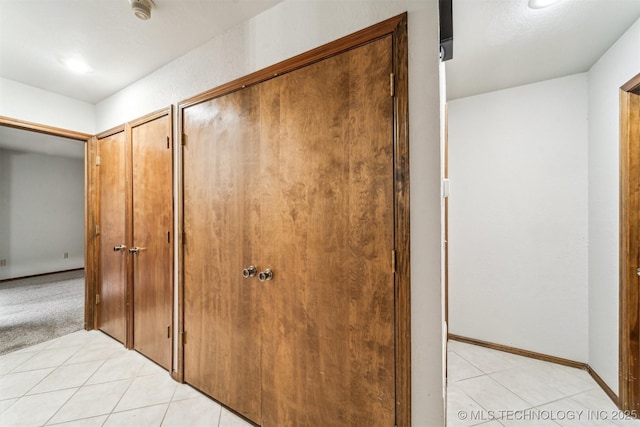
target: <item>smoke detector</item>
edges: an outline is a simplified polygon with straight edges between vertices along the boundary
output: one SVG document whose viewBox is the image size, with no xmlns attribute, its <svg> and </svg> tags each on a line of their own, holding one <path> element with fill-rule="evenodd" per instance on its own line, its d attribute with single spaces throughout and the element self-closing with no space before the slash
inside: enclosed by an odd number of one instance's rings
<svg viewBox="0 0 640 427">
<path fill-rule="evenodd" d="M 134 14 L 138 19 L 145 20 L 149 20 L 151 16 L 151 11 L 154 6 L 153 0 L 130 0 L 132 10 Z"/>
</svg>

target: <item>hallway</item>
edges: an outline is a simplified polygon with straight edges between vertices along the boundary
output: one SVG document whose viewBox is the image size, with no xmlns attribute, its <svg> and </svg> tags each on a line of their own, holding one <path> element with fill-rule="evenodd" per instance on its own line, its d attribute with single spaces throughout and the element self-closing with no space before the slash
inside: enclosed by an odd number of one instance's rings
<svg viewBox="0 0 640 427">
<path fill-rule="evenodd" d="M 246 422 L 187 385 L 174 382 L 165 371 L 135 351 L 125 350 L 121 344 L 98 331 L 80 331 L 18 351 L 0 356 L 0 424 L 7 426 L 21 425 L 28 426 L 57 425 L 90 426 L 189 426 L 250 427 Z M 455 341 L 449 341 L 448 354 L 449 385 L 447 399 L 447 427 L 480 425 L 488 427 L 513 426 L 639 426 L 640 421 L 625 419 L 587 372 L 580 370 Z"/>
<path fill-rule="evenodd" d="M 247 423 L 189 386 L 173 381 L 167 372 L 135 351 L 128 351 L 119 343 L 99 331 L 80 331 L 8 354 L 0 357 L 0 425 L 5 426 L 31 426 L 54 425 L 95 426 L 187 426 L 250 427 Z"/>
<path fill-rule="evenodd" d="M 586 371 L 456 341 L 448 340 L 448 349 L 447 427 L 480 425 L 488 427 L 514 426 L 640 426 L 640 422 L 624 416 Z"/>
</svg>

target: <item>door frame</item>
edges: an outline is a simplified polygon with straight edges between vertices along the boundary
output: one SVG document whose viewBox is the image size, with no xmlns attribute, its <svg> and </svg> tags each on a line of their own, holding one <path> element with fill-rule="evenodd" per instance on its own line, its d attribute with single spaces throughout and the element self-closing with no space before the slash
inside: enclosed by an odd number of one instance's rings
<svg viewBox="0 0 640 427">
<path fill-rule="evenodd" d="M 640 182 L 640 73 L 620 87 L 620 250 L 619 254 L 620 268 L 619 296 L 620 300 L 619 333 L 619 389 L 618 404 L 621 410 L 640 410 L 640 293 L 638 287 L 639 278 L 636 271 L 640 266 L 640 193 L 638 185 L 633 186 L 629 184 Z"/>
<path fill-rule="evenodd" d="M 184 234 L 184 205 L 183 188 L 184 182 L 183 147 L 189 143 L 183 132 L 183 115 L 186 108 L 252 85 L 257 84 L 389 35 L 393 36 L 393 83 L 389 86 L 394 95 L 393 126 L 394 190 L 395 280 L 395 334 L 396 370 L 395 374 L 396 392 L 396 425 L 401 426 L 411 426 L 411 395 L 410 260 L 409 148 L 408 57 L 407 26 L 407 13 L 403 13 L 357 32 L 256 72 L 227 83 L 178 103 L 178 135 L 180 148 L 178 162 L 178 314 L 178 358 L 175 371 L 171 374 L 177 381 L 184 382 L 184 252 L 183 248 Z"/>
<path fill-rule="evenodd" d="M 95 239 L 93 235 L 95 208 L 91 201 L 91 195 L 95 178 L 95 170 L 91 166 L 91 161 L 95 148 L 95 142 L 92 135 L 84 133 L 26 121 L 0 116 L 0 126 L 8 127 L 76 140 L 84 143 L 84 193 L 85 258 L 84 266 L 85 272 L 85 285 L 84 324 L 85 330 L 94 329 L 94 311 L 93 298 L 97 276 L 95 258 L 94 254 L 96 250 Z"/>
</svg>

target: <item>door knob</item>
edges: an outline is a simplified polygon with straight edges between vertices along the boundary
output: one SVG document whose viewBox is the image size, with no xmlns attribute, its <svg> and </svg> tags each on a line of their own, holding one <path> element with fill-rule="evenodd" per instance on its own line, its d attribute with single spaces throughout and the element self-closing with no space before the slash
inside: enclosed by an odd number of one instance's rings
<svg viewBox="0 0 640 427">
<path fill-rule="evenodd" d="M 140 248 L 136 247 L 132 248 L 131 247 L 128 251 L 133 254 L 133 253 L 138 254 L 140 250 Z"/>
<path fill-rule="evenodd" d="M 260 273 L 259 273 L 258 277 L 260 281 L 265 281 L 272 280 L 273 278 L 273 274 L 272 270 L 268 269 L 267 269 Z"/>
<path fill-rule="evenodd" d="M 252 277 L 254 277 L 257 273 L 257 269 L 255 266 L 251 265 L 250 266 L 244 269 L 243 268 L 242 274 L 245 279 Z"/>
<path fill-rule="evenodd" d="M 123 251 L 127 248 L 126 247 L 125 245 L 120 245 L 118 246 L 114 246 L 113 250 L 116 252 L 119 251 Z"/>
</svg>

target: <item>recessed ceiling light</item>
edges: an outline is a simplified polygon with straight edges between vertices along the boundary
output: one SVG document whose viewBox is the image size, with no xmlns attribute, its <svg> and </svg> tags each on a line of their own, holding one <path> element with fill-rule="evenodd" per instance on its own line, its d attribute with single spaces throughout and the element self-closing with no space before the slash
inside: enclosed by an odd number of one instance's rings
<svg viewBox="0 0 640 427">
<path fill-rule="evenodd" d="M 540 9 L 548 7 L 553 5 L 557 3 L 562 0 L 529 0 L 528 4 L 529 8 L 534 9 Z"/>
<path fill-rule="evenodd" d="M 76 58 L 68 58 L 63 61 L 64 65 L 71 71 L 77 74 L 85 74 L 91 71 L 91 69 L 83 60 Z"/>
</svg>

